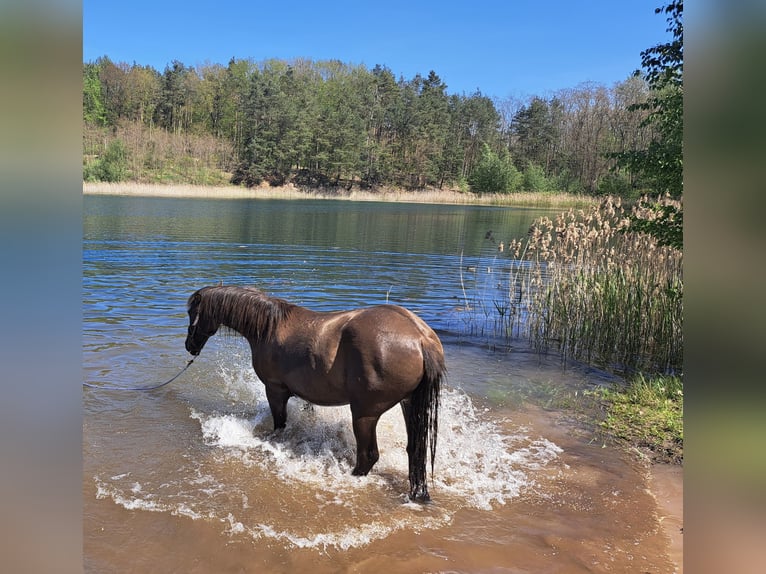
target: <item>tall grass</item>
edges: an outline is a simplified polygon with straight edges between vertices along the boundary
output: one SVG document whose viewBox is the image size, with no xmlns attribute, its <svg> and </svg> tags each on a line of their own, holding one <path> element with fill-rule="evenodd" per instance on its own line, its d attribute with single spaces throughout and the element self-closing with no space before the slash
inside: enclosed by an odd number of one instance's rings
<svg viewBox="0 0 766 574">
<path fill-rule="evenodd" d="M 595 204 L 593 197 L 561 193 L 522 192 L 513 194 L 476 194 L 451 190 L 430 189 L 417 191 L 387 188 L 346 190 L 342 188 L 305 188 L 290 184 L 274 187 L 267 185 L 249 188 L 229 184 L 199 185 L 188 183 L 164 184 L 129 181 L 115 183 L 84 181 L 83 192 L 87 194 L 105 194 L 122 195 L 221 198 L 326 199 L 358 201 L 380 201 L 410 203 L 454 204 L 529 207 L 538 207 L 542 208 L 554 206 L 579 207 Z"/>
<path fill-rule="evenodd" d="M 509 251 L 517 264 L 511 266 L 508 285 L 509 317 L 524 318 L 514 325 L 540 352 L 556 346 L 563 356 L 620 370 L 665 373 L 681 373 L 683 352 L 682 318 L 683 302 L 682 251 L 661 245 L 650 234 L 631 232 L 629 212 L 642 219 L 656 217 L 656 212 L 636 204 L 628 212 L 619 199 L 608 197 L 600 205 L 585 209 L 570 209 L 553 219 L 546 217 L 535 220 L 526 238 L 512 240 Z M 658 201 L 666 203 L 675 201 L 665 197 Z"/>
</svg>

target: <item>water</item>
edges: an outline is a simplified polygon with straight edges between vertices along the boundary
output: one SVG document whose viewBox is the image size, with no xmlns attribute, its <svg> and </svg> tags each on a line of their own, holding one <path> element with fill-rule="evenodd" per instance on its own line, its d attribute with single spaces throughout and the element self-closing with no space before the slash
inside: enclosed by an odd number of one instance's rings
<svg viewBox="0 0 766 574">
<path fill-rule="evenodd" d="M 286 430 L 274 434 L 263 387 L 249 365 L 249 347 L 240 339 L 220 335 L 211 339 L 193 366 L 171 385 L 149 393 L 84 390 L 83 460 L 85 567 L 88 572 L 340 572 L 506 571 L 511 572 L 673 571 L 646 486 L 644 469 L 564 419 L 558 411 L 544 408 L 554 396 L 573 395 L 608 379 L 607 375 L 575 364 L 564 372 L 557 357 L 539 358 L 518 341 L 504 344 L 471 334 L 466 298 L 493 297 L 508 261 L 498 249 L 498 243 L 523 234 L 538 211 L 483 207 L 433 206 L 318 201 L 198 200 L 85 196 L 84 201 L 83 291 L 85 380 L 92 384 L 144 386 L 170 378 L 185 362 L 186 298 L 200 286 L 219 282 L 256 285 L 270 293 L 316 309 L 340 309 L 389 301 L 411 307 L 435 328 L 445 343 L 449 373 L 442 401 L 438 449 L 430 505 L 407 503 L 406 431 L 398 408 L 383 415 L 377 431 L 382 458 L 367 477 L 353 477 L 354 443 L 348 407 L 322 408 L 291 399 Z"/>
</svg>

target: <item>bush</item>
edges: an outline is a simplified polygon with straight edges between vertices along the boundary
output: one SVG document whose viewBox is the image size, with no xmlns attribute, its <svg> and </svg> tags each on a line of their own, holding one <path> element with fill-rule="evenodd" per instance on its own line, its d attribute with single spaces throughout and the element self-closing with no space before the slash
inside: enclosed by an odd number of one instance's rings
<svg viewBox="0 0 766 574">
<path fill-rule="evenodd" d="M 125 145 L 121 140 L 118 139 L 111 142 L 102 156 L 84 167 L 83 178 L 86 181 L 120 182 L 126 179 L 128 168 L 127 151 Z"/>
<path fill-rule="evenodd" d="M 501 158 L 485 144 L 479 161 L 469 176 L 468 181 L 471 191 L 475 193 L 511 193 L 519 189 L 522 177 L 506 152 Z"/>
<path fill-rule="evenodd" d="M 620 174 L 616 173 L 610 173 L 606 175 L 598 182 L 597 195 L 626 197 L 631 195 L 631 185 L 627 178 Z"/>
<path fill-rule="evenodd" d="M 547 192 L 552 191 L 553 187 L 552 183 L 545 174 L 543 168 L 529 161 L 523 173 L 523 190 L 531 192 Z"/>
</svg>

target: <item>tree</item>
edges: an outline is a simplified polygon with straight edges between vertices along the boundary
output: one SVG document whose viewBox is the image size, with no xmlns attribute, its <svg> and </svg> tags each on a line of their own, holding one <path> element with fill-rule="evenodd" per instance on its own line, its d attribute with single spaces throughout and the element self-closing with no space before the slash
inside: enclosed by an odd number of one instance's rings
<svg viewBox="0 0 766 574">
<path fill-rule="evenodd" d="M 336 61 L 326 62 L 327 70 L 327 79 L 319 85 L 318 111 L 318 126 L 317 149 L 323 161 L 321 165 L 325 174 L 337 184 L 342 178 L 351 179 L 363 173 L 363 160 L 366 138 L 366 124 L 365 117 L 369 112 L 369 108 L 364 109 L 363 98 L 368 89 L 361 69 L 348 67 Z"/>
<path fill-rule="evenodd" d="M 101 85 L 101 94 L 106 116 L 106 121 L 107 125 L 113 126 L 117 124 L 120 118 L 125 117 L 126 109 L 126 100 L 127 96 L 126 91 L 126 74 L 128 67 L 126 64 L 115 64 L 108 57 L 98 58 L 96 62 L 99 72 L 99 78 Z"/>
<path fill-rule="evenodd" d="M 365 166 L 362 180 L 367 186 L 391 181 L 394 172 L 393 145 L 398 136 L 395 123 L 396 107 L 400 99 L 399 87 L 392 72 L 387 67 L 376 65 L 371 72 L 371 78 L 368 90 L 369 99 L 366 130 L 367 138 L 364 154 Z"/>
<path fill-rule="evenodd" d="M 171 66 L 166 66 L 161 82 L 161 99 L 156 111 L 159 125 L 169 131 L 179 134 L 189 129 L 193 122 L 193 101 L 196 96 L 195 90 L 199 79 L 194 70 L 175 60 Z"/>
<path fill-rule="evenodd" d="M 511 130 L 515 137 L 516 159 L 523 165 L 531 162 L 548 169 L 553 158 L 552 150 L 559 137 L 559 122 L 557 116 L 561 106 L 560 102 L 555 98 L 550 103 L 540 97 L 534 97 L 528 105 L 522 107 L 515 115 L 512 121 Z"/>
<path fill-rule="evenodd" d="M 643 51 L 641 55 L 647 81 L 652 91 L 646 103 L 634 105 L 632 109 L 649 111 L 643 124 L 653 126 L 660 136 L 652 140 L 646 149 L 617 154 L 618 162 L 645 175 L 659 195 L 666 194 L 674 198 L 681 198 L 683 190 L 683 0 L 673 0 L 663 8 L 656 8 L 655 13 L 667 13 L 668 30 L 672 35 L 671 41 Z M 635 216 L 631 217 L 631 228 L 649 233 L 658 239 L 660 243 L 681 249 L 683 245 L 683 205 L 662 204 L 659 200 L 654 207 L 657 217 L 648 222 Z"/>
<path fill-rule="evenodd" d="M 85 122 L 100 126 L 106 125 L 107 121 L 106 109 L 104 105 L 102 94 L 102 88 L 100 78 L 100 66 L 96 63 L 84 64 L 83 71 L 83 118 Z"/>
<path fill-rule="evenodd" d="M 382 66 L 369 69 L 337 61 L 273 60 L 258 62 L 232 59 L 227 66 L 211 64 L 191 68 L 175 60 L 161 73 L 150 67 L 111 62 L 106 56 L 83 66 L 83 119 L 88 129 L 83 153 L 88 164 L 115 139 L 121 139 L 129 152 L 131 177 L 146 177 L 145 169 L 155 172 L 170 155 L 188 162 L 215 162 L 237 182 L 252 185 L 264 180 L 277 184 L 292 180 L 305 185 L 390 185 L 410 188 L 464 186 L 483 158 L 485 170 L 491 163 L 483 148 L 486 144 L 495 155 L 497 165 L 512 157 L 516 171 L 525 171 L 525 187 L 535 189 L 550 187 L 569 192 L 630 193 L 649 184 L 666 189 L 643 163 L 651 153 L 681 138 L 661 134 L 665 121 L 661 106 L 673 101 L 659 71 L 673 52 L 659 48 L 645 52 L 646 75 L 633 77 L 611 89 L 591 83 L 563 90 L 550 97 L 533 97 L 526 100 L 494 101 L 481 94 L 447 94 L 447 85 L 434 71 L 405 80 Z M 609 153 L 625 153 L 620 169 L 609 173 L 617 160 Z"/>
<path fill-rule="evenodd" d="M 611 145 L 612 141 L 608 119 L 611 112 L 611 99 L 607 88 L 601 85 L 586 82 L 572 89 L 561 91 L 559 97 L 566 109 L 562 130 L 561 156 L 567 161 L 564 168 L 572 173 L 577 179 L 581 188 L 591 193 L 597 190 L 600 179 L 608 172 L 609 162 L 606 154 L 612 151 Z"/>
<path fill-rule="evenodd" d="M 269 62 L 250 76 L 248 91 L 243 106 L 244 119 L 240 160 L 233 178 L 234 183 L 244 183 L 249 186 L 256 185 L 265 179 L 275 183 L 283 182 L 287 175 L 283 167 L 284 159 L 280 143 L 281 130 L 284 126 L 284 99 L 281 94 L 279 76 L 281 72 L 281 62 Z"/>
<path fill-rule="evenodd" d="M 148 66 L 133 65 L 128 71 L 125 79 L 126 93 L 126 118 L 145 124 L 151 125 L 153 121 L 154 111 L 159 100 L 161 75 Z"/>
<path fill-rule="evenodd" d="M 479 159 L 484 144 L 495 146 L 499 141 L 499 129 L 500 117 L 491 99 L 483 95 L 478 90 L 469 97 L 453 95 L 449 99 L 449 130 L 443 153 L 443 168 L 440 185 L 449 180 L 456 181 L 464 181 Z"/>
<path fill-rule="evenodd" d="M 672 0 L 666 7 L 656 9 L 655 13 L 666 13 L 669 26 L 667 30 L 672 34 L 672 40 L 641 52 L 642 67 L 651 92 L 646 102 L 632 105 L 630 109 L 649 113 L 642 125 L 654 127 L 658 135 L 645 148 L 615 154 L 619 164 L 644 175 L 658 194 L 668 193 L 673 197 L 681 197 L 683 189 L 683 0 Z"/>
</svg>

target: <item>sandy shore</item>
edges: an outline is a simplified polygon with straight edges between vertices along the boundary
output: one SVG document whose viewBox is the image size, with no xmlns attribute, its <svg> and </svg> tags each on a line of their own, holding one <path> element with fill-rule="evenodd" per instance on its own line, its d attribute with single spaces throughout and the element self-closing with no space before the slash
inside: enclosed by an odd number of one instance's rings
<svg viewBox="0 0 766 574">
<path fill-rule="evenodd" d="M 330 189 L 326 190 L 303 190 L 293 185 L 273 187 L 267 185 L 251 188 L 232 186 L 207 186 L 184 184 L 175 185 L 149 184 L 130 182 L 117 183 L 95 182 L 83 182 L 83 193 L 93 195 L 111 195 L 190 198 L 243 199 L 340 199 L 356 201 L 379 201 L 413 203 L 454 204 L 505 205 L 540 207 L 553 206 L 565 208 L 593 203 L 595 199 L 563 194 L 517 193 L 510 195 L 487 194 L 482 196 L 449 190 L 435 190 L 411 191 L 384 189 L 373 191 L 353 189 L 351 191 Z"/>
</svg>

